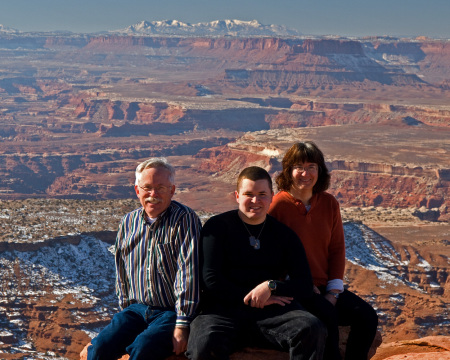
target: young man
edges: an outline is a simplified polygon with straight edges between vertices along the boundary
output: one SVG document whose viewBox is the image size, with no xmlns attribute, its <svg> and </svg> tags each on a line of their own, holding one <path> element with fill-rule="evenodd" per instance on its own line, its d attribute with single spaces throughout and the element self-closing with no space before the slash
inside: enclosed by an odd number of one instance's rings
<svg viewBox="0 0 450 360">
<path fill-rule="evenodd" d="M 199 299 L 198 258 L 198 240 L 201 227 L 200 218 L 189 208 L 171 199 L 175 191 L 174 178 L 174 168 L 162 158 L 154 158 L 141 163 L 136 170 L 135 190 L 142 207 L 124 216 L 118 231 L 115 249 L 116 271 L 116 290 L 122 311 L 115 315 L 109 325 L 92 341 L 92 345 L 88 349 L 88 360 L 116 359 L 125 354 L 130 354 L 130 360 L 147 359 L 161 360 L 174 353 L 178 355 L 186 350 L 190 323 L 194 316 Z"/>
<path fill-rule="evenodd" d="M 238 204 L 238 209 L 215 216 L 208 220 L 202 229 L 200 246 L 202 293 L 202 311 L 191 324 L 191 334 L 188 344 L 187 356 L 193 360 L 226 359 L 245 342 L 257 340 L 281 350 L 289 351 L 291 360 L 310 359 L 322 359 L 326 335 L 326 330 L 320 321 L 302 308 L 296 300 L 312 297 L 313 284 L 305 253 L 300 241 L 293 231 L 267 214 L 273 195 L 271 177 L 265 170 L 259 167 L 250 167 L 243 170 L 237 180 L 236 200 Z"/>
</svg>

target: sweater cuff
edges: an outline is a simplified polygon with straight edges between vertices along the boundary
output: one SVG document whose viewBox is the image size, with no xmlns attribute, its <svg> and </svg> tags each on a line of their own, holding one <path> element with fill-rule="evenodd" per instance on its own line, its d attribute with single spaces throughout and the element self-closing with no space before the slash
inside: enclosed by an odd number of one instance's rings
<svg viewBox="0 0 450 360">
<path fill-rule="evenodd" d="M 334 280 L 329 280 L 327 283 L 326 290 L 327 292 L 331 290 L 339 290 L 340 294 L 341 293 L 344 291 L 343 280 L 341 279 L 332 279 Z"/>
</svg>

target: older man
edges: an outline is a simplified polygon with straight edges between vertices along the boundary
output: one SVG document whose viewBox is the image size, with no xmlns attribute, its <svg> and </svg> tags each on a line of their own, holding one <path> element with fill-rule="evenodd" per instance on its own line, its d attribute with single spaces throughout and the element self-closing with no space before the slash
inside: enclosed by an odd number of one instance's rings
<svg viewBox="0 0 450 360">
<path fill-rule="evenodd" d="M 186 350 L 190 323 L 194 316 L 199 298 L 198 265 L 198 254 L 197 243 L 201 227 L 200 220 L 194 211 L 172 199 L 175 191 L 174 178 L 175 170 L 164 158 L 152 158 L 138 165 L 136 171 L 135 192 L 142 206 L 124 216 L 118 231 L 115 248 L 116 278 L 116 290 L 121 311 L 114 316 L 110 324 L 92 341 L 92 345 L 88 349 L 88 360 L 101 359 L 116 359 L 122 355 L 129 354 L 130 360 L 145 359 L 164 359 L 172 353 L 179 354 Z"/>
</svg>

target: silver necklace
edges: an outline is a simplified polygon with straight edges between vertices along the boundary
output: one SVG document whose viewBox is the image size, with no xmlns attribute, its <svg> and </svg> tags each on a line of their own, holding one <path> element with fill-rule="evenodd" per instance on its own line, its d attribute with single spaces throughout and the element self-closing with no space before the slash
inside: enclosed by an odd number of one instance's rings
<svg viewBox="0 0 450 360">
<path fill-rule="evenodd" d="M 265 225 L 266 219 L 265 219 L 262 227 L 257 237 L 255 239 L 255 236 L 251 234 L 244 221 L 241 219 L 242 222 L 249 235 L 249 243 L 253 248 L 257 250 L 260 249 L 260 242 L 259 238 L 263 230 Z"/>
</svg>

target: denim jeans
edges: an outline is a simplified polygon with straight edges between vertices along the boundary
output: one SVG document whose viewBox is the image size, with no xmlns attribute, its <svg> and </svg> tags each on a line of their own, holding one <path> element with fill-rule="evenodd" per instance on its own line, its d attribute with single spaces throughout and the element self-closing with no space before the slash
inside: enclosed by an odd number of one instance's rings
<svg viewBox="0 0 450 360">
<path fill-rule="evenodd" d="M 110 324 L 103 329 L 96 338 L 92 339 L 92 344 L 88 349 L 87 360 L 115 360 L 125 354 L 130 354 L 130 360 L 162 360 L 172 354 L 173 347 L 172 338 L 176 319 L 176 315 L 174 311 L 170 309 L 153 308 L 142 304 L 132 304 L 114 316 Z"/>
<path fill-rule="evenodd" d="M 291 304 L 285 306 L 271 305 L 263 309 L 249 308 L 207 310 L 197 316 L 191 324 L 190 336 L 188 344 L 187 357 L 193 360 L 210 360 L 215 359 L 228 360 L 230 354 L 245 345 L 254 345 L 257 340 L 259 345 L 263 345 L 290 353 L 290 360 L 319 360 L 323 357 L 326 335 L 326 329 L 318 319 L 297 305 Z"/>
</svg>

